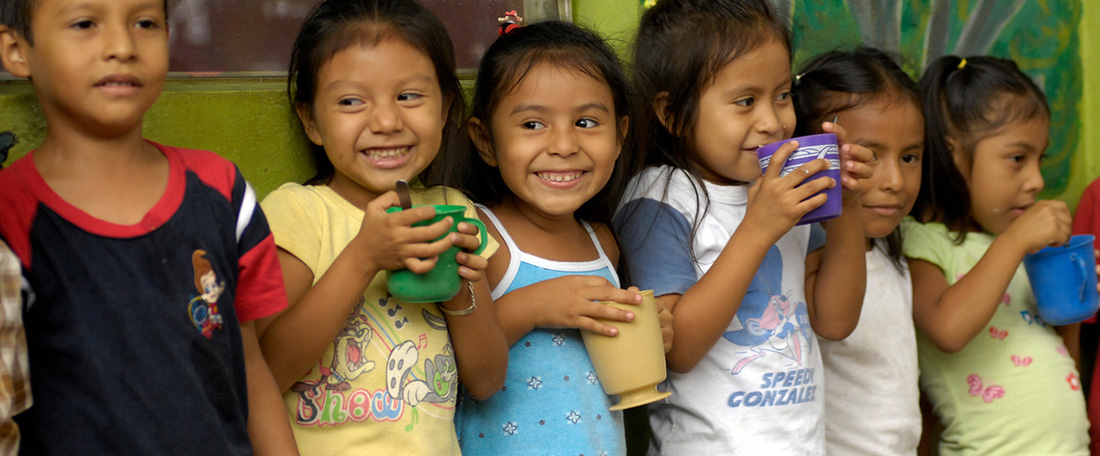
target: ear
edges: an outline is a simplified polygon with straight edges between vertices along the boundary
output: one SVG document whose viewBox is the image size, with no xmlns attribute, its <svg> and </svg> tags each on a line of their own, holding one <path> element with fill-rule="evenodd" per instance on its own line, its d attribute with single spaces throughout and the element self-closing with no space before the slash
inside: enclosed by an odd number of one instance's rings
<svg viewBox="0 0 1100 456">
<path fill-rule="evenodd" d="M 661 91 L 655 96 L 652 107 L 656 117 L 661 124 L 670 132 L 678 136 L 678 133 L 671 128 L 670 121 L 667 111 L 669 93 L 666 91 Z"/>
<path fill-rule="evenodd" d="M 621 150 L 629 131 L 629 117 L 624 115 L 620 122 L 620 126 L 619 130 L 621 133 L 622 138 L 619 141 L 618 148 L 621 155 Z"/>
<path fill-rule="evenodd" d="M 6 70 L 14 76 L 22 78 L 26 78 L 30 77 L 30 72 L 29 65 L 27 61 L 27 51 L 30 46 L 21 36 L 18 32 L 5 25 L 0 25 L 0 62 Z"/>
<path fill-rule="evenodd" d="M 970 160 L 965 154 L 959 146 L 959 142 L 953 136 L 947 136 L 945 141 L 949 152 L 952 157 L 954 166 L 959 172 L 963 176 L 964 180 L 969 181 L 970 169 Z"/>
<path fill-rule="evenodd" d="M 302 102 L 295 105 L 295 110 L 304 128 L 306 134 L 310 141 L 319 146 L 323 146 L 323 138 L 319 131 L 318 126 L 312 112 L 312 108 Z"/>
<path fill-rule="evenodd" d="M 471 117 L 467 124 L 468 133 L 471 139 L 478 151 L 480 158 L 488 165 L 492 167 L 498 166 L 498 164 L 486 126 L 481 122 L 479 118 Z"/>
</svg>

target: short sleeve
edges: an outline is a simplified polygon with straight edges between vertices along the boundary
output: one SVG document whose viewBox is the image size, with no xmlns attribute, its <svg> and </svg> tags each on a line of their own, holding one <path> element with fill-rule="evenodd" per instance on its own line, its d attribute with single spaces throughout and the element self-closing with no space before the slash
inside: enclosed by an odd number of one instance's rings
<svg viewBox="0 0 1100 456">
<path fill-rule="evenodd" d="M 953 251 L 946 227 L 939 223 L 920 223 L 908 216 L 901 224 L 901 228 L 903 236 L 903 252 L 906 257 L 924 261 L 935 265 L 948 276 L 948 269 L 952 263 L 951 255 Z"/>
<path fill-rule="evenodd" d="M 825 228 L 819 223 L 813 223 L 810 227 L 810 236 L 809 236 L 807 252 L 813 252 L 823 247 L 825 244 L 827 236 Z"/>
<path fill-rule="evenodd" d="M 319 216 L 323 206 L 323 202 L 320 196 L 308 191 L 305 187 L 292 183 L 287 183 L 270 193 L 261 204 L 274 238 L 275 245 L 299 259 L 316 275 L 320 259 L 322 222 Z"/>
<path fill-rule="evenodd" d="M 629 273 L 628 284 L 644 289 L 652 289 L 655 296 L 670 294 L 683 294 L 698 281 L 698 274 L 691 253 L 692 226 L 685 216 L 667 204 L 648 198 L 638 198 L 621 206 L 613 219 L 613 226 L 619 238 L 621 253 Z"/>
<path fill-rule="evenodd" d="M 277 251 L 269 225 L 252 188 L 244 179 L 237 169 L 232 195 L 237 211 L 237 222 L 236 227 L 237 245 L 240 256 L 238 260 L 238 276 L 237 291 L 234 304 L 237 314 L 238 320 L 243 322 L 265 317 L 284 310 L 287 306 L 287 299 L 280 265 L 278 261 Z"/>
</svg>

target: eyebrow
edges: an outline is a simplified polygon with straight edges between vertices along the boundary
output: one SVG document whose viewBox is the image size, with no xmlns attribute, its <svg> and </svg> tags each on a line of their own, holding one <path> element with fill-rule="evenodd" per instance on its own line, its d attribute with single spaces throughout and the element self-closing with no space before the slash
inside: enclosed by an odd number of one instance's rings
<svg viewBox="0 0 1100 456">
<path fill-rule="evenodd" d="M 417 73 L 398 81 L 397 81 L 395 85 L 400 86 L 416 82 L 423 82 L 430 83 L 433 77 L 423 73 Z M 325 89 L 330 89 L 341 85 L 360 86 L 362 85 L 358 82 L 346 79 L 337 79 L 325 86 Z"/>
<path fill-rule="evenodd" d="M 514 115 L 518 113 L 529 111 L 539 113 L 545 113 L 550 110 L 546 107 L 541 105 L 529 104 L 521 104 L 513 109 L 509 115 Z M 592 103 L 588 103 L 577 107 L 573 112 L 583 112 L 592 109 L 598 110 L 610 114 L 611 110 L 603 103 L 596 102 Z"/>
</svg>

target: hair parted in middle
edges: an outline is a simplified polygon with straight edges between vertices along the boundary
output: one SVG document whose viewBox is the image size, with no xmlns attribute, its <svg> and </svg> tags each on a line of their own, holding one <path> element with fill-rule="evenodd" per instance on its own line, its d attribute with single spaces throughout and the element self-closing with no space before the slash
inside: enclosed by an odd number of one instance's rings
<svg viewBox="0 0 1100 456">
<path fill-rule="evenodd" d="M 317 5 L 307 16 L 293 45 L 288 74 L 287 90 L 294 122 L 298 120 L 296 110 L 302 108 L 312 111 L 317 88 L 317 79 L 322 67 L 337 53 L 352 46 L 372 46 L 386 39 L 400 39 L 424 53 L 432 63 L 444 98 L 447 117 L 443 132 L 443 142 L 439 153 L 444 154 L 453 144 L 465 111 L 465 101 L 457 74 L 454 46 L 441 20 L 427 8 L 413 0 L 325 0 Z M 317 169 L 314 177 L 307 184 L 323 184 L 331 180 L 335 171 L 322 146 L 310 143 L 310 154 Z M 421 175 L 427 176 L 434 166 L 430 166 Z"/>
<path fill-rule="evenodd" d="M 618 58 L 610 47 L 600 36 L 582 27 L 562 21 L 545 21 L 512 29 L 498 38 L 485 53 L 480 62 L 470 116 L 478 119 L 492 141 L 492 114 L 503 98 L 513 91 L 536 65 L 547 64 L 581 73 L 607 85 L 611 94 L 615 112 L 617 133 L 621 145 L 627 140 L 621 121 L 632 113 L 627 81 Z M 454 155 L 445 167 L 448 171 L 444 184 L 464 190 L 476 202 L 489 205 L 496 204 L 512 193 L 505 184 L 498 170 L 486 164 L 481 158 L 472 140 L 467 137 L 464 142 L 466 151 Z M 630 153 L 625 144 L 609 181 L 603 189 L 576 211 L 577 218 L 608 224 L 628 177 L 624 169 L 624 157 Z"/>
</svg>

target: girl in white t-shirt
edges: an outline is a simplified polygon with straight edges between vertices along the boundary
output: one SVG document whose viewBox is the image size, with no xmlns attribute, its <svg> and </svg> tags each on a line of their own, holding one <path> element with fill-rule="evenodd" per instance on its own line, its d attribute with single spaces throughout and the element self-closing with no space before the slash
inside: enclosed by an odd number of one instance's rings
<svg viewBox="0 0 1100 456">
<path fill-rule="evenodd" d="M 924 133 L 920 93 L 916 83 L 887 55 L 875 49 L 861 48 L 851 51 L 832 51 L 813 58 L 803 69 L 793 89 L 798 125 L 809 128 L 796 130 L 796 134 L 812 134 L 824 120 L 834 120 L 847 128 L 850 142 L 866 147 L 874 153 L 872 178 L 862 180 L 862 213 L 866 244 L 867 284 L 859 324 L 845 340 L 834 341 L 819 337 L 826 380 L 824 394 L 827 453 L 841 455 L 913 455 L 921 436 L 916 340 L 912 314 L 912 293 L 908 267 L 902 256 L 899 224 L 912 208 L 920 188 Z"/>
<path fill-rule="evenodd" d="M 864 288 L 864 242 L 858 179 L 870 177 L 870 150 L 847 142 L 845 129 L 827 121 L 823 128 L 839 137 L 842 179 L 806 179 L 831 165 L 828 160 L 816 159 L 781 177 L 775 165 L 762 177 L 756 148 L 791 137 L 797 121 L 791 99 L 790 32 L 767 0 L 658 0 L 642 17 L 635 46 L 634 66 L 640 110 L 635 124 L 643 169 L 632 178 L 613 220 L 633 285 L 650 290 L 672 310 L 675 338 L 667 357 L 670 398 L 649 406 L 653 435 L 649 452 L 668 454 L 825 454 L 821 385 L 823 374 L 815 333 L 838 340 L 847 336 L 857 324 Z M 832 185 L 844 185 L 843 214 L 829 222 L 825 246 L 819 229 L 795 225 L 803 215 L 824 203 L 827 196 L 814 194 Z M 795 141 L 782 146 L 771 159 L 782 163 L 796 149 Z"/>
</svg>

